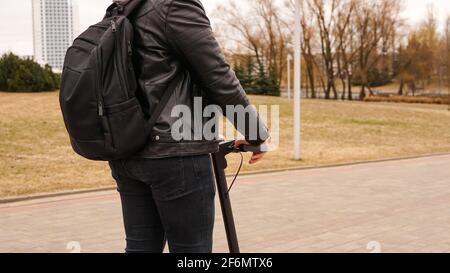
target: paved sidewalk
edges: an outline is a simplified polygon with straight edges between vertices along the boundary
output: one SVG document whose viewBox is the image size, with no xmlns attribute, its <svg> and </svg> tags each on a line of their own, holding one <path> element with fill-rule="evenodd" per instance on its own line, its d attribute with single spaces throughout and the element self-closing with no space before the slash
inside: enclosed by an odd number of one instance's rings
<svg viewBox="0 0 450 273">
<path fill-rule="evenodd" d="M 232 197 L 242 252 L 369 252 L 376 249 L 385 252 L 450 252 L 450 155 L 349 166 L 245 176 L 240 178 L 233 190 Z M 115 191 L 98 192 L 0 205 L 0 252 L 67 252 L 68 242 L 80 242 L 81 252 L 124 252 L 122 220 L 118 195 Z M 226 252 L 226 242 L 218 206 L 215 236 L 215 252 Z"/>
</svg>

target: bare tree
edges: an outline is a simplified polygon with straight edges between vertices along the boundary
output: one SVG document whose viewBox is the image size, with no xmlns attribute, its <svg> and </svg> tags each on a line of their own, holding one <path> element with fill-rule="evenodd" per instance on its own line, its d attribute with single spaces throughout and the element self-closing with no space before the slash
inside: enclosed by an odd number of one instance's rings
<svg viewBox="0 0 450 273">
<path fill-rule="evenodd" d="M 341 99 L 344 100 L 346 96 L 346 92 L 348 91 L 348 99 L 352 101 L 352 79 L 353 63 L 354 63 L 357 51 L 355 49 L 353 35 L 354 37 L 354 29 L 352 23 L 353 14 L 358 1 L 352 0 L 345 2 L 338 14 L 334 32 L 337 39 L 337 46 L 336 50 L 337 54 L 337 63 L 338 75 L 341 81 L 342 89 L 342 94 Z"/>
<path fill-rule="evenodd" d="M 427 73 L 433 73 L 436 78 L 436 66 L 439 61 L 442 74 L 446 75 L 450 71 L 441 68 L 450 66 L 450 62 L 443 58 L 439 60 L 425 56 L 440 56 L 446 52 L 445 39 L 450 40 L 448 32 L 446 38 L 442 37 L 426 44 L 439 44 L 434 48 L 429 48 L 427 53 L 422 46 L 424 37 L 431 34 L 426 40 L 431 41 L 432 31 L 416 32 L 415 36 L 403 34 L 400 13 L 402 0 L 303 0 L 301 21 L 302 35 L 301 49 L 302 53 L 302 68 L 307 86 L 307 95 L 313 98 L 319 97 L 319 88 L 323 92 L 326 99 L 354 99 L 353 84 L 361 85 L 359 98 L 364 99 L 368 92 L 374 96 L 372 88 L 375 84 L 384 84 L 396 77 L 400 83 L 399 93 L 403 94 L 403 87 L 407 86 L 415 90 L 418 83 L 422 82 Z M 233 2 L 229 5 L 220 8 L 216 15 L 223 21 L 222 33 L 228 31 L 224 43 L 231 44 L 233 58 L 253 59 L 258 67 L 277 79 L 278 86 L 284 81 L 287 55 L 293 51 L 291 38 L 293 33 L 294 9 L 294 0 L 249 0 L 251 4 L 243 7 Z M 433 63 L 428 71 L 423 70 L 425 59 Z M 441 49 L 442 54 L 438 53 L 437 48 Z M 448 78 L 450 85 L 450 74 Z"/>
<path fill-rule="evenodd" d="M 302 33 L 301 50 L 303 59 L 302 60 L 302 70 L 306 77 L 307 92 L 307 96 L 311 98 L 318 98 L 318 92 L 317 87 L 322 87 L 325 94 L 326 88 L 321 67 L 318 62 L 322 60 L 317 58 L 320 46 L 320 42 L 317 41 L 317 24 L 315 20 L 315 16 L 309 6 L 305 1 L 301 1 L 301 16 L 300 21 Z M 285 3 L 286 11 L 291 19 L 287 21 L 287 28 L 289 29 L 289 33 L 294 33 L 295 1 L 293 0 L 286 0 Z"/>
<path fill-rule="evenodd" d="M 310 10 L 306 9 L 304 4 L 302 1 L 302 11 L 303 11 L 301 19 L 302 37 L 302 51 L 303 59 L 305 64 L 309 90 L 311 91 L 311 98 L 317 98 L 316 87 L 316 81 L 315 70 L 317 66 L 313 49 L 313 44 L 316 38 L 314 28 L 313 20 L 313 16 Z"/>
<path fill-rule="evenodd" d="M 321 48 L 321 52 L 327 78 L 327 86 L 325 92 L 325 98 L 327 99 L 331 98 L 331 92 L 333 92 L 334 98 L 338 100 L 338 95 L 335 82 L 335 57 L 334 44 L 336 40 L 333 34 L 333 30 L 336 20 L 338 11 L 343 1 L 335 0 L 307 0 L 308 5 L 315 17 L 318 29 Z"/>
<path fill-rule="evenodd" d="M 355 13 L 355 22 L 356 36 L 358 40 L 358 71 L 361 82 L 360 100 L 366 98 L 366 88 L 372 95 L 373 93 L 370 87 L 369 77 L 369 73 L 378 63 L 380 56 L 387 54 L 387 48 L 390 43 L 392 38 L 395 37 L 394 33 L 399 21 L 398 19 L 400 10 L 400 0 L 385 0 L 381 1 L 375 0 L 359 0 L 358 10 Z"/>
<path fill-rule="evenodd" d="M 434 80 L 442 88 L 446 69 L 448 62 L 445 57 L 446 55 L 445 37 L 439 35 L 437 22 L 434 11 L 430 8 L 427 18 L 415 29 L 410 31 L 406 46 L 399 48 L 398 73 L 397 77 L 400 81 L 399 92 L 399 96 L 404 94 L 405 84 L 414 95 L 419 87 L 424 88 Z"/>
<path fill-rule="evenodd" d="M 287 64 L 287 55 L 288 31 L 287 24 L 281 16 L 279 1 L 263 0 L 251 0 L 252 2 L 250 11 L 247 11 L 233 1 L 225 6 L 220 6 L 216 14 L 222 20 L 223 24 L 231 29 L 230 39 L 237 44 L 255 58 L 260 70 L 268 73 L 275 78 L 279 87 L 284 78 L 284 74 Z"/>
</svg>

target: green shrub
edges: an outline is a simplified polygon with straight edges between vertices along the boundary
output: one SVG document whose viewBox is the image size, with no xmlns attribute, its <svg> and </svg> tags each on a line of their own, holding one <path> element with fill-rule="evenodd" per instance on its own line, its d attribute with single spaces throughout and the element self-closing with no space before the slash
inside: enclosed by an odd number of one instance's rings
<svg viewBox="0 0 450 273">
<path fill-rule="evenodd" d="M 3 55 L 0 59 L 0 90 L 12 92 L 32 92 L 51 91 L 59 89 L 60 81 L 60 75 L 52 72 L 51 67 L 47 65 L 43 67 L 30 58 L 21 58 L 11 53 Z"/>
<path fill-rule="evenodd" d="M 260 65 L 256 69 L 256 66 L 253 62 L 251 58 L 247 58 L 244 65 L 240 63 L 235 63 L 234 68 L 236 75 L 240 81 L 243 87 L 247 94 L 252 95 L 259 95 L 280 96 L 280 87 L 277 81 L 277 76 L 273 69 L 268 71 L 266 68 Z"/>
</svg>

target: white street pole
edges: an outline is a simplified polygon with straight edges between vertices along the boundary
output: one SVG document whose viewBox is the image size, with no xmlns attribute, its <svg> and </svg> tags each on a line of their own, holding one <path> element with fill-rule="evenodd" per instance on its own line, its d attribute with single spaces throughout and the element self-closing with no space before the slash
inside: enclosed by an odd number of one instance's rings
<svg viewBox="0 0 450 273">
<path fill-rule="evenodd" d="M 292 96 L 291 95 L 291 64 L 292 56 L 289 54 L 287 58 L 288 68 L 287 82 L 288 94 L 288 99 L 290 100 Z"/>
<path fill-rule="evenodd" d="M 300 24 L 301 16 L 301 0 L 296 0 L 295 5 L 295 24 L 294 47 L 295 54 L 294 59 L 294 160 L 301 160 L 301 22 Z"/>
</svg>

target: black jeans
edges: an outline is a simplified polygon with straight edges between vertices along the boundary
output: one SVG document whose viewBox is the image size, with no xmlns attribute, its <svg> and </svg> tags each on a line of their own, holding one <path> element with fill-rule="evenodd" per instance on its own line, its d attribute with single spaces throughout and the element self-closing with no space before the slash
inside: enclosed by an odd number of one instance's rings
<svg viewBox="0 0 450 273">
<path fill-rule="evenodd" d="M 175 253 L 212 253 L 212 241 L 215 212 L 214 204 L 215 188 L 212 164 L 210 155 L 203 156 L 183 157 L 160 159 L 135 159 L 112 161 L 110 165 L 114 178 L 117 182 L 122 204 L 123 215 L 126 234 L 126 253 L 162 253 L 167 239 L 170 252 Z"/>
</svg>

